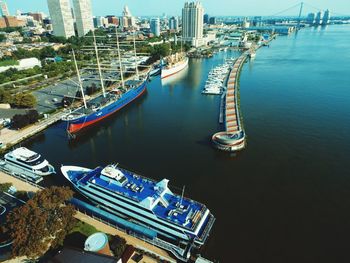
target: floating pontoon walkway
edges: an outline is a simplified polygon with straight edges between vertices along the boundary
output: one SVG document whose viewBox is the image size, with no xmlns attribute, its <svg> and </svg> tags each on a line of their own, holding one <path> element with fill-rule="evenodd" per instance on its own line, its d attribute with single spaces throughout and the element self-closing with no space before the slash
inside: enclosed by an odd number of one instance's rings
<svg viewBox="0 0 350 263">
<path fill-rule="evenodd" d="M 245 134 L 241 122 L 240 118 L 240 114 L 238 106 L 238 86 L 237 84 L 240 71 L 244 63 L 247 58 L 247 54 L 242 54 L 235 62 L 231 71 L 228 78 L 226 95 L 225 104 L 225 111 L 224 115 L 225 119 L 225 131 L 216 133 L 212 136 L 212 140 L 215 146 L 220 150 L 234 152 L 243 149 L 245 146 Z"/>
</svg>

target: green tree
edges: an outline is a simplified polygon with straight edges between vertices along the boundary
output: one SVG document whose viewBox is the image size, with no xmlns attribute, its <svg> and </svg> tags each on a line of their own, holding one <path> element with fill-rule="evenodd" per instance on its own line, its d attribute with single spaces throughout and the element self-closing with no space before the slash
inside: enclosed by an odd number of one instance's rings
<svg viewBox="0 0 350 263">
<path fill-rule="evenodd" d="M 126 241 L 124 238 L 117 236 L 113 236 L 111 241 L 110 244 L 111 249 L 113 252 L 115 257 L 120 258 L 122 255 L 127 246 Z"/>
<path fill-rule="evenodd" d="M 0 34 L 0 42 L 4 41 L 5 39 L 6 41 L 6 35 L 2 34 Z"/>
<path fill-rule="evenodd" d="M 12 103 L 12 97 L 9 91 L 3 90 L 5 89 L 0 89 L 0 103 Z"/>
<path fill-rule="evenodd" d="M 0 192 L 7 192 L 12 185 L 11 183 L 4 183 L 0 184 Z"/>
<path fill-rule="evenodd" d="M 11 123 L 12 128 L 16 129 L 20 129 L 25 127 L 30 124 L 32 124 L 38 121 L 39 117 L 39 115 L 37 111 L 35 110 L 29 110 L 25 115 L 21 115 L 17 114 L 12 118 Z"/>
<path fill-rule="evenodd" d="M 19 93 L 14 96 L 13 103 L 16 107 L 25 108 L 31 108 L 35 107 L 36 103 L 37 103 L 36 99 L 32 94 L 28 93 L 27 94 L 23 93 Z"/>
<path fill-rule="evenodd" d="M 30 200 L 24 205 L 11 211 L 7 217 L 5 225 L 1 228 L 1 232 L 10 235 L 13 241 L 12 252 L 12 257 L 25 256 L 31 258 L 35 258 L 42 255 L 51 247 L 55 248 L 62 243 L 65 237 L 72 229 L 76 223 L 74 218 L 75 210 L 71 205 L 65 205 L 64 203 L 72 198 L 73 192 L 67 187 L 56 187 L 54 186 L 43 190 L 39 192 Z"/>
</svg>

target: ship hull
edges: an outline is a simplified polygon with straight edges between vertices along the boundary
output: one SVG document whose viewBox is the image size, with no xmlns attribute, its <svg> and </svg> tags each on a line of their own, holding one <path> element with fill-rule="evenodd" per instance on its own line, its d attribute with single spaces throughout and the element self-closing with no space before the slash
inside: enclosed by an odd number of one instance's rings
<svg viewBox="0 0 350 263">
<path fill-rule="evenodd" d="M 122 97 L 114 102 L 91 114 L 86 116 L 81 117 L 77 119 L 70 121 L 68 127 L 68 132 L 72 134 L 76 133 L 89 126 L 93 125 L 102 120 L 108 117 L 124 107 L 144 94 L 146 92 L 148 77 L 140 86 L 129 91 L 125 93 Z"/>
<path fill-rule="evenodd" d="M 164 68 L 162 69 L 161 76 L 162 79 L 169 77 L 178 73 L 185 69 L 188 65 L 189 59 L 186 57 L 184 62 L 176 65 L 175 66 L 170 68 L 171 69 Z"/>
</svg>

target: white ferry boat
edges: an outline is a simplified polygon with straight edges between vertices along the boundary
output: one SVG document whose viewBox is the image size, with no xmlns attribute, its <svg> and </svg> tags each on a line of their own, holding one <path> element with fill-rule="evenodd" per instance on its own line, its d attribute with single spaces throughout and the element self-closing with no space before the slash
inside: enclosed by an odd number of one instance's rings
<svg viewBox="0 0 350 263">
<path fill-rule="evenodd" d="M 199 247 L 204 244 L 214 223 L 215 218 L 206 206 L 198 202 L 173 193 L 168 186 L 168 180 L 164 179 L 158 182 L 148 178 L 142 177 L 129 171 L 120 168 L 115 165 L 109 165 L 105 167 L 99 167 L 92 169 L 74 166 L 62 166 L 61 170 L 63 174 L 73 185 L 77 190 L 90 200 L 110 213 L 125 218 L 148 228 L 152 229 L 157 232 L 159 238 L 163 238 L 176 244 L 185 244 L 192 243 Z"/>
<path fill-rule="evenodd" d="M 35 174 L 39 176 L 44 176 L 49 175 L 55 173 L 55 170 L 53 166 L 49 164 L 48 160 L 43 159 L 41 155 L 24 147 L 20 147 L 4 155 L 4 161 L 11 165 L 21 169 Z"/>
</svg>

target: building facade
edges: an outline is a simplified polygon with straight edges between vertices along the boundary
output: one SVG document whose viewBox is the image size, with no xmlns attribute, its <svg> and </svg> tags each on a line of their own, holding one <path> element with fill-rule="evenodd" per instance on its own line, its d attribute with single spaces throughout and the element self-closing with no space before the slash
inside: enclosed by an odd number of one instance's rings
<svg viewBox="0 0 350 263">
<path fill-rule="evenodd" d="M 186 2 L 184 7 L 182 11 L 182 31 L 183 41 L 190 42 L 192 46 L 197 47 L 204 45 L 203 36 L 203 25 L 204 9 L 200 2 Z"/>
<path fill-rule="evenodd" d="M 210 17 L 209 22 L 210 25 L 214 25 L 217 24 L 217 20 L 216 17 Z"/>
<path fill-rule="evenodd" d="M 75 13 L 76 24 L 78 36 L 81 37 L 86 35 L 89 31 L 93 31 L 94 30 L 93 19 L 92 13 L 91 0 L 73 0 L 73 4 Z"/>
<path fill-rule="evenodd" d="M 10 16 L 10 14 L 8 8 L 8 7 L 5 1 L 0 1 L 0 15 L 3 16 Z"/>
<path fill-rule="evenodd" d="M 205 14 L 203 18 L 203 20 L 204 24 L 208 24 L 209 22 L 209 18 L 210 18 L 209 14 Z"/>
<path fill-rule="evenodd" d="M 316 16 L 315 20 L 315 24 L 317 25 L 321 25 L 322 23 L 322 13 L 323 12 L 319 11 Z"/>
<path fill-rule="evenodd" d="M 123 10 L 122 25 L 124 29 L 134 29 L 136 26 L 136 21 L 134 17 L 132 15 L 127 5 L 126 5 Z"/>
<path fill-rule="evenodd" d="M 178 17 L 171 17 L 169 20 L 169 29 L 171 30 L 175 30 L 173 31 L 178 32 L 179 28 L 179 22 Z"/>
<path fill-rule="evenodd" d="M 309 13 L 306 19 L 307 24 L 313 25 L 315 22 L 316 14 L 314 13 Z"/>
<path fill-rule="evenodd" d="M 53 34 L 56 36 L 61 36 L 67 38 L 72 37 L 70 36 L 75 36 L 74 25 L 72 13 L 71 11 L 70 0 L 48 0 L 48 4 L 49 12 L 51 17 L 53 29 Z"/>
<path fill-rule="evenodd" d="M 158 18 L 155 18 L 151 19 L 150 23 L 150 27 L 151 33 L 152 33 L 156 36 L 159 37 L 161 32 L 160 27 L 160 19 Z"/>
<path fill-rule="evenodd" d="M 329 24 L 330 18 L 331 14 L 330 16 L 330 11 L 327 9 L 324 14 L 322 21 L 322 24 L 325 25 Z"/>
</svg>

